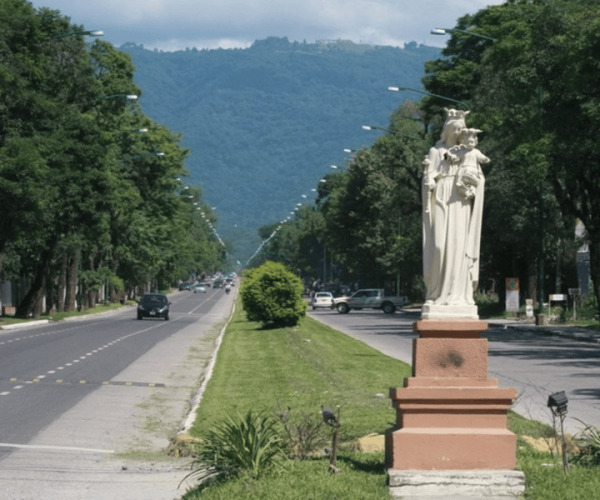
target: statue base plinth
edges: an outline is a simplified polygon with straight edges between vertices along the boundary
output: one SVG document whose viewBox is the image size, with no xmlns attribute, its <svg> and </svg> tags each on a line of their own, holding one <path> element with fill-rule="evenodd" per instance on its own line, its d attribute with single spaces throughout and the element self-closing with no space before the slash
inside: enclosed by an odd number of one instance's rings
<svg viewBox="0 0 600 500">
<path fill-rule="evenodd" d="M 487 500 L 515 498 L 522 494 L 525 488 L 525 477 L 522 471 L 503 470 L 487 471 L 415 471 L 391 471 L 389 477 L 389 486 L 392 497 L 404 500 L 416 500 L 437 499 L 441 500 L 458 499 L 462 500 L 470 498 L 479 499 L 483 498 Z"/>
<path fill-rule="evenodd" d="M 397 412 L 397 425 L 386 433 L 386 463 L 391 473 L 408 470 L 513 470 L 516 466 L 516 436 L 506 428 L 507 414 L 516 396 L 516 390 L 511 388 L 498 388 L 496 380 L 488 377 L 487 339 L 478 338 L 487 328 L 487 322 L 465 318 L 425 319 L 415 322 L 414 329 L 421 335 L 413 343 L 413 377 L 405 379 L 403 388 L 390 388 L 390 397 Z"/>
<path fill-rule="evenodd" d="M 422 319 L 458 319 L 462 318 L 475 319 L 479 319 L 477 307 L 476 305 L 464 305 L 460 306 L 440 305 L 429 303 L 425 303 L 422 308 Z"/>
</svg>

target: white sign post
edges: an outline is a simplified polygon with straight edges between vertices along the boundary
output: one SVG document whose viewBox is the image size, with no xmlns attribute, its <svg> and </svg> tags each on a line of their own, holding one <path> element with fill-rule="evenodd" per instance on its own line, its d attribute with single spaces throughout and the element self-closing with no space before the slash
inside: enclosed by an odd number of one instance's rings
<svg viewBox="0 0 600 500">
<path fill-rule="evenodd" d="M 526 299 L 526 317 L 529 318 L 533 318 L 534 316 L 534 312 L 533 299 Z"/>
</svg>

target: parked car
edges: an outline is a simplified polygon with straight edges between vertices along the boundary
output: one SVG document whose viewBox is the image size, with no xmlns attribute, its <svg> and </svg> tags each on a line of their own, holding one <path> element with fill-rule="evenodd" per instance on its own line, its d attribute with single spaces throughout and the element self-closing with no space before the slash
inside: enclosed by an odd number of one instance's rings
<svg viewBox="0 0 600 500">
<path fill-rule="evenodd" d="M 179 290 L 181 291 L 190 290 L 190 288 L 191 288 L 189 283 L 181 283 L 179 286 Z"/>
<path fill-rule="evenodd" d="M 206 288 L 204 284 L 198 284 L 194 286 L 194 293 L 206 293 Z"/>
<path fill-rule="evenodd" d="M 165 320 L 169 320 L 169 307 L 171 304 L 168 300 L 166 295 L 161 293 L 144 293 L 142 296 L 137 308 L 137 319 L 141 320 L 145 317 L 149 317 L 164 318 Z"/>
<path fill-rule="evenodd" d="M 317 309 L 318 307 L 322 307 L 331 308 L 333 304 L 333 295 L 329 292 L 316 292 L 313 297 L 311 301 L 311 305 L 313 310 Z"/>
<path fill-rule="evenodd" d="M 395 312 L 396 308 L 404 306 L 408 303 L 408 297 L 404 296 L 385 296 L 383 289 L 363 289 L 357 291 L 349 297 L 342 297 L 333 299 L 333 306 L 342 314 L 347 313 L 354 309 L 358 310 L 363 309 L 380 309 L 387 314 L 391 314 Z"/>
</svg>

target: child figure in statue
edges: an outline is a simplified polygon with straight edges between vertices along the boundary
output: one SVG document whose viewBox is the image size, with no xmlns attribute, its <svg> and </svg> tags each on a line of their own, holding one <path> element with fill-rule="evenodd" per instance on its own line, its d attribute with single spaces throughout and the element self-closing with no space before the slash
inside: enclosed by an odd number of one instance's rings
<svg viewBox="0 0 600 500">
<path fill-rule="evenodd" d="M 458 163 L 459 166 L 457 174 L 457 187 L 459 194 L 466 199 L 470 199 L 474 198 L 477 187 L 483 176 L 480 165 L 488 162 L 491 160 L 482 153 L 476 147 L 478 143 L 477 135 L 481 130 L 470 128 L 464 128 L 460 133 L 458 141 L 460 145 L 450 148 L 449 155 L 453 163 Z"/>
</svg>

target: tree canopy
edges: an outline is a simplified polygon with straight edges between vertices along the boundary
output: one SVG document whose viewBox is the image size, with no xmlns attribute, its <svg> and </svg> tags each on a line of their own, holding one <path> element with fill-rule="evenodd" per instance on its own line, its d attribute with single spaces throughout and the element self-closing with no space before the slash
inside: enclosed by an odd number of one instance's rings
<svg viewBox="0 0 600 500">
<path fill-rule="evenodd" d="M 180 144 L 180 137 L 146 116 L 133 97 L 142 93 L 133 81 L 134 67 L 129 56 L 103 41 L 86 43 L 82 26 L 74 25 L 58 11 L 45 8 L 35 9 L 25 0 L 8 0 L 0 5 L 0 213 L 0 277 L 30 277 L 29 292 L 19 297 L 17 314 L 24 317 L 41 312 L 42 296 L 47 295 L 47 307 L 74 308 L 74 289 L 79 278 L 79 305 L 93 305 L 100 287 L 110 283 L 113 289 L 140 286 L 165 287 L 178 278 L 186 278 L 196 271 L 219 268 L 221 260 L 218 244 L 197 211 L 205 206 L 198 188 L 192 196 L 184 195 L 185 159 L 188 153 Z"/>
<path fill-rule="evenodd" d="M 398 274 L 402 289 L 419 299 L 419 275 L 421 271 L 420 193 L 421 160 L 440 135 L 446 108 L 468 109 L 467 125 L 482 130 L 479 148 L 493 161 L 484 168 L 486 187 L 480 269 L 480 289 L 502 294 L 506 277 L 520 277 L 524 298 L 547 300 L 548 293 L 565 293 L 578 285 L 575 266 L 575 252 L 586 241 L 590 246 L 592 274 L 596 295 L 600 295 L 600 216 L 597 136 L 600 122 L 597 81 L 600 8 L 593 0 L 511 0 L 501 5 L 488 7 L 459 19 L 440 57 L 426 62 L 423 86 L 428 94 L 407 114 L 407 104 L 397 109 L 391 117 L 387 133 L 370 147 L 355 153 L 344 172 L 319 185 L 315 211 L 322 215 L 323 225 L 312 234 L 344 266 L 345 276 L 362 277 L 362 286 L 391 279 Z M 575 237 L 575 221 L 583 221 L 587 232 L 582 240 Z M 314 252 L 313 245 L 298 249 L 301 256 Z M 291 227 L 302 227 L 296 214 Z"/>
</svg>

